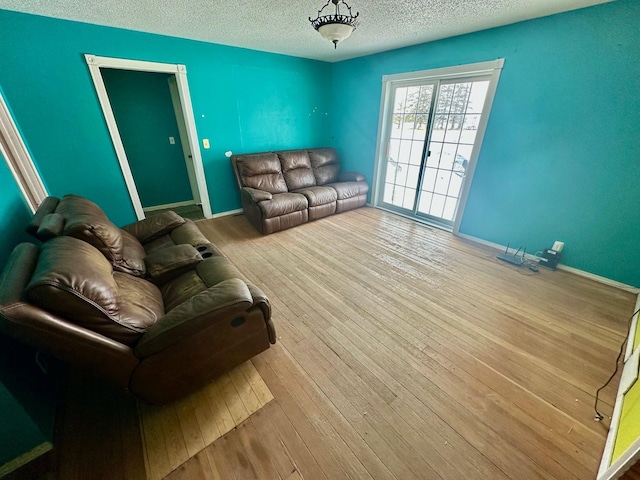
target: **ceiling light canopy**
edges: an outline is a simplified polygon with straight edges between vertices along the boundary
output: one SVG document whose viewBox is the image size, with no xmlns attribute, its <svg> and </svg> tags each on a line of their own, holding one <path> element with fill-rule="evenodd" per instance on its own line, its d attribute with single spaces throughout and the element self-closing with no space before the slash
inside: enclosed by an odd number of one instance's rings
<svg viewBox="0 0 640 480">
<path fill-rule="evenodd" d="M 316 19 L 308 18 L 313 27 L 325 38 L 333 43 L 336 49 L 339 42 L 349 37 L 359 24 L 358 18 L 359 12 L 352 16 L 351 8 L 344 0 L 329 0 L 319 11 Z M 335 14 L 331 14 L 321 15 L 324 9 L 328 7 L 331 2 L 335 5 Z M 340 12 L 340 5 L 344 5 L 348 11 L 348 15 Z"/>
</svg>

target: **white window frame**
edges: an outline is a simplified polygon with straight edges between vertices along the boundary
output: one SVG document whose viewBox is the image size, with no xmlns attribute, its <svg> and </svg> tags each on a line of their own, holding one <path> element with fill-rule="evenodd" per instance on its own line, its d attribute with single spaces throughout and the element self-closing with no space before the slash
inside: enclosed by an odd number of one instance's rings
<svg viewBox="0 0 640 480">
<path fill-rule="evenodd" d="M 176 81 L 184 117 L 188 140 L 191 151 L 195 176 L 204 217 L 212 218 L 211 206 L 204 171 L 188 84 L 186 66 L 179 64 L 168 64 L 153 62 L 96 56 L 91 54 L 84 54 L 89 69 L 123 175 L 138 220 L 145 219 L 145 214 L 118 129 L 101 73 L 99 68 L 108 68 L 148 72 L 174 74 Z"/>
<path fill-rule="evenodd" d="M 504 65 L 504 58 L 491 61 L 390 75 L 382 76 L 382 90 L 376 150 L 376 161 L 374 171 L 374 187 L 372 193 L 371 204 L 379 208 L 377 198 L 379 193 L 384 171 L 382 167 L 386 161 L 386 154 L 389 141 L 389 121 L 392 121 L 393 95 L 396 87 L 401 86 L 414 85 L 422 81 L 427 81 L 454 79 L 458 77 L 471 78 L 478 76 L 491 76 L 483 110 L 469 164 L 466 171 L 466 177 L 459 201 L 452 232 L 458 235 L 475 170 L 477 158 L 481 149 L 501 71 Z"/>
<path fill-rule="evenodd" d="M 0 152 L 5 160 L 26 202 L 32 213 L 35 213 L 36 209 L 48 195 L 46 188 L 41 178 L 24 142 L 2 94 L 0 92 Z"/>
</svg>

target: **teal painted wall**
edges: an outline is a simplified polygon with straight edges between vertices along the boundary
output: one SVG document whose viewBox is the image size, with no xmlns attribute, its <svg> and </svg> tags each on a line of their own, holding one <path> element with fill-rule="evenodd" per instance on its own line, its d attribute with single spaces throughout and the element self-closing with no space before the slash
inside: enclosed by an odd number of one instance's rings
<svg viewBox="0 0 640 480">
<path fill-rule="evenodd" d="M 460 231 L 465 234 L 499 244 L 524 245 L 529 252 L 549 247 L 555 239 L 566 242 L 563 261 L 566 265 L 635 286 L 640 286 L 640 208 L 640 28 L 640 1 L 620 0 L 612 3 L 347 61 L 336 64 L 333 70 L 334 141 L 349 169 L 362 170 L 370 180 L 373 174 L 382 81 L 384 75 L 506 58 Z"/>
<path fill-rule="evenodd" d="M 9 255 L 17 243 L 24 241 L 31 240 L 24 230 L 32 215 L 8 167 L 4 158 L 0 155 L 0 223 L 2 226 L 2 235 L 0 235 L 0 269 L 4 266 Z"/>
<path fill-rule="evenodd" d="M 153 73 L 111 69 L 101 69 L 102 75 L 126 154 L 143 207 L 149 207 L 193 200 L 176 120 L 168 84 L 169 74 Z M 170 144 L 169 137 L 173 137 L 176 144 Z"/>
<path fill-rule="evenodd" d="M 90 198 L 102 206 L 110 218 L 119 225 L 135 220 L 134 214 L 83 55 L 88 52 L 97 55 L 186 65 L 198 135 L 211 141 L 211 148 L 201 150 L 213 212 L 222 212 L 241 207 L 229 159 L 223 153 L 228 150 L 238 153 L 278 149 L 329 145 L 329 107 L 331 95 L 331 70 L 327 63 L 188 40 L 54 19 L 0 10 L 0 62 L 11 67 L 0 69 L 0 80 L 52 195 L 76 193 Z"/>
<path fill-rule="evenodd" d="M 0 334 L 0 466 L 32 449 L 44 442 L 52 441 L 55 416 L 56 401 L 55 388 L 37 369 L 34 360 L 36 352 Z M 12 250 L 19 242 L 32 240 L 24 230 L 32 215 L 4 159 L 0 154 L 0 223 L 2 230 L 0 237 L 0 269 L 3 269 Z M 5 95 L 0 86 L 0 94 Z"/>
</svg>

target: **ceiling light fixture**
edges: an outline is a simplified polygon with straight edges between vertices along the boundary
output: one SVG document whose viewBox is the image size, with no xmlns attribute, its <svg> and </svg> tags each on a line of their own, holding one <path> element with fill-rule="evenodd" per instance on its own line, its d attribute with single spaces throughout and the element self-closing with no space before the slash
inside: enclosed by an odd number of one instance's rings
<svg viewBox="0 0 640 480">
<path fill-rule="evenodd" d="M 329 0 L 318 12 L 318 17 L 314 20 L 309 17 L 309 20 L 314 28 L 325 38 L 333 43 L 336 49 L 339 42 L 349 37 L 359 24 L 357 19 L 359 12 L 352 16 L 351 8 L 344 0 Z M 331 2 L 335 5 L 335 14 L 329 14 L 321 16 L 322 12 Z M 348 15 L 340 14 L 340 5 L 343 4 L 348 10 Z"/>
</svg>

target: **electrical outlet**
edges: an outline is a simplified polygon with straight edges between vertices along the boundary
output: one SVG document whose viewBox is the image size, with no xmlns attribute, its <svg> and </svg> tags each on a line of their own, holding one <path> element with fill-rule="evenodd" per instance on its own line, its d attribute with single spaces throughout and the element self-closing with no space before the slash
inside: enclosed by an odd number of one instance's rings
<svg viewBox="0 0 640 480">
<path fill-rule="evenodd" d="M 202 141 L 204 149 L 208 149 L 210 148 L 210 144 L 209 139 L 203 139 Z"/>
<path fill-rule="evenodd" d="M 561 252 L 562 251 L 564 246 L 564 242 L 559 241 L 555 241 L 551 249 L 557 252 Z"/>
<path fill-rule="evenodd" d="M 169 143 L 173 145 L 175 144 L 175 138 L 172 136 L 170 136 L 169 139 Z"/>
</svg>

